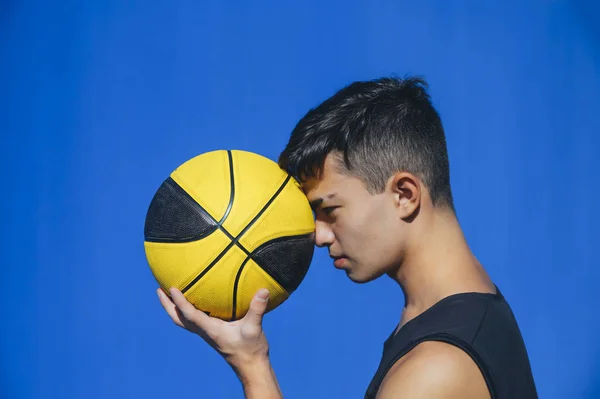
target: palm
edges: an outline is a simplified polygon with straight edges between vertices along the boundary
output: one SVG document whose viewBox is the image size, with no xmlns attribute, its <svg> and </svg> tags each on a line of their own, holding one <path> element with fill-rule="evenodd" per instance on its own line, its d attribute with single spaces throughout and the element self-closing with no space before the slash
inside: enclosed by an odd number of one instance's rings
<svg viewBox="0 0 600 399">
<path fill-rule="evenodd" d="M 262 318 L 266 310 L 266 301 L 253 300 L 248 312 L 242 319 L 230 322 L 225 321 L 209 316 L 197 309 L 177 290 L 171 289 L 172 300 L 159 289 L 158 294 L 164 308 L 171 317 L 175 324 L 199 335 L 211 346 L 224 356 L 228 362 L 235 362 L 237 357 L 245 357 L 266 354 L 268 347 L 267 341 L 262 328 Z M 261 290 L 264 296 L 265 292 Z"/>
</svg>

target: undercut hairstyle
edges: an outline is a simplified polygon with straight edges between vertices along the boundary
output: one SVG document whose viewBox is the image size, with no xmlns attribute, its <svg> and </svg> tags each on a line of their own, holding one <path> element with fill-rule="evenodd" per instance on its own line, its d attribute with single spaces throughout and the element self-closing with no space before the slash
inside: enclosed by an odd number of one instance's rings
<svg viewBox="0 0 600 399">
<path fill-rule="evenodd" d="M 300 181 L 313 177 L 318 178 L 328 153 L 339 156 L 340 172 L 361 178 L 371 194 L 381 193 L 390 177 L 397 172 L 408 172 L 418 177 L 427 188 L 434 206 L 447 207 L 455 212 L 450 184 L 449 165 L 445 134 L 440 117 L 431 102 L 426 81 L 417 77 L 381 78 L 376 80 L 355 82 L 343 88 L 315 108 L 311 109 L 298 123 L 292 132 L 289 142 L 279 157 L 279 166 Z"/>
</svg>

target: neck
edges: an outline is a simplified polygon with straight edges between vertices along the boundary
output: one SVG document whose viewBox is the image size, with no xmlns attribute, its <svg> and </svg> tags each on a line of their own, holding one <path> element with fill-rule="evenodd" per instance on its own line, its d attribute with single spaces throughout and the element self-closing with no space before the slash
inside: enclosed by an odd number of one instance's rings
<svg viewBox="0 0 600 399">
<path fill-rule="evenodd" d="M 471 252 L 456 218 L 453 213 L 436 210 L 420 216 L 413 221 L 412 230 L 412 239 L 409 243 L 402 263 L 396 271 L 389 275 L 401 285 L 405 298 L 405 306 L 399 327 L 429 308 L 440 300 L 450 295 L 466 292 L 474 292 L 495 293 L 494 285 L 482 266 Z"/>
</svg>

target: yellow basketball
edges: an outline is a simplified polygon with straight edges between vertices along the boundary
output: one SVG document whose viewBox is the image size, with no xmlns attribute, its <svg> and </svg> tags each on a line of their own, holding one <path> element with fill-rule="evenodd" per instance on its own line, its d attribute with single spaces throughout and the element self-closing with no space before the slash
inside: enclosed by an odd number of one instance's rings
<svg viewBox="0 0 600 399">
<path fill-rule="evenodd" d="M 226 320 L 238 320 L 246 314 L 253 295 L 261 288 L 267 288 L 270 294 L 267 312 L 271 311 L 285 301 L 304 279 L 312 259 L 314 248 L 314 220 L 310 206 L 297 181 L 271 160 L 255 153 L 236 150 L 219 150 L 205 153 L 188 160 L 170 174 L 154 195 L 147 212 L 144 229 L 146 257 L 154 277 L 167 294 L 170 287 L 177 287 L 195 307 L 214 317 Z"/>
</svg>

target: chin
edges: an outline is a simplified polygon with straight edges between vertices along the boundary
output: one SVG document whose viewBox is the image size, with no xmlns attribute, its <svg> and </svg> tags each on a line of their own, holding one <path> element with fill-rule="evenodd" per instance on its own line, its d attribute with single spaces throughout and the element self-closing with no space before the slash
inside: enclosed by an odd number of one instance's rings
<svg viewBox="0 0 600 399">
<path fill-rule="evenodd" d="M 378 267 L 375 265 L 372 267 L 356 264 L 350 264 L 348 268 L 343 269 L 346 273 L 349 279 L 354 282 L 360 284 L 364 284 L 373 281 L 386 274 L 386 268 L 382 267 Z"/>
<path fill-rule="evenodd" d="M 378 277 L 374 276 L 362 274 L 356 271 L 351 269 L 350 269 L 345 270 L 345 271 L 349 279 L 354 282 L 360 284 L 366 283 L 372 281 Z"/>
</svg>

